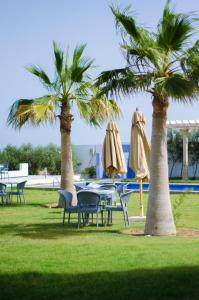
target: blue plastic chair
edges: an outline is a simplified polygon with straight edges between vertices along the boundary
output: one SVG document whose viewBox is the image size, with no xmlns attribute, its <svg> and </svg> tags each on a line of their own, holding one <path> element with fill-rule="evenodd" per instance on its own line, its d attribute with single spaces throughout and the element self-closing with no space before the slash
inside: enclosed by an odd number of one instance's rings
<svg viewBox="0 0 199 300">
<path fill-rule="evenodd" d="M 78 228 L 80 228 L 81 222 L 81 216 L 83 216 L 83 224 L 85 224 L 85 220 L 88 221 L 89 219 L 89 214 L 96 214 L 96 225 L 98 228 L 98 216 L 100 212 L 101 214 L 102 222 L 103 224 L 103 210 L 101 205 L 100 204 L 100 195 L 94 192 L 90 191 L 80 191 L 77 193 L 78 207 Z"/>
<path fill-rule="evenodd" d="M 8 203 L 9 198 L 9 194 L 10 193 L 6 192 L 6 186 L 7 188 L 6 184 L 0 183 L 0 195 L 2 204 L 4 204 L 4 200 L 5 198 L 5 203 Z"/>
<path fill-rule="evenodd" d="M 123 212 L 124 221 L 125 225 L 125 227 L 127 222 L 129 226 L 128 211 L 128 210 L 127 206 L 132 193 L 133 193 L 133 191 L 129 191 L 131 192 L 124 193 L 120 195 L 120 205 L 107 205 L 106 208 L 108 212 L 108 220 L 109 224 L 111 222 L 112 224 L 112 212 L 119 211 L 119 212 Z"/>
<path fill-rule="evenodd" d="M 6 178 L 6 174 L 8 179 L 9 177 L 9 165 L 6 163 L 2 164 L 0 164 L 0 173 L 1 179 Z"/>
<path fill-rule="evenodd" d="M 80 186 L 76 184 L 74 185 L 77 193 L 78 191 L 83 190 L 83 187 Z"/>
<path fill-rule="evenodd" d="M 119 196 L 124 193 L 125 193 L 128 183 L 120 183 L 117 187 L 117 191 L 119 195 Z"/>
<path fill-rule="evenodd" d="M 73 196 L 72 193 L 69 192 L 65 190 L 59 190 L 58 193 L 60 194 L 61 200 L 62 202 L 63 200 L 64 205 L 63 220 L 63 224 L 64 226 L 65 218 L 65 214 L 68 213 L 68 224 L 70 224 L 70 219 L 71 213 L 78 213 L 78 207 L 76 206 L 72 206 L 72 200 Z"/>
<path fill-rule="evenodd" d="M 24 190 L 25 185 L 27 181 L 22 181 L 24 182 L 17 183 L 17 185 L 16 190 L 11 190 L 9 193 L 9 198 L 10 196 L 12 200 L 12 196 L 15 195 L 17 196 L 17 203 L 19 199 L 21 205 L 22 202 L 25 203 Z"/>
<path fill-rule="evenodd" d="M 103 184 L 97 189 L 104 190 L 113 190 L 114 192 L 114 193 L 110 195 L 106 195 L 106 199 L 105 199 L 107 204 L 112 204 L 113 201 L 116 201 L 116 193 L 115 193 L 117 189 L 116 185 L 112 184 Z M 101 200 L 103 200 L 102 198 L 101 196 Z"/>
</svg>

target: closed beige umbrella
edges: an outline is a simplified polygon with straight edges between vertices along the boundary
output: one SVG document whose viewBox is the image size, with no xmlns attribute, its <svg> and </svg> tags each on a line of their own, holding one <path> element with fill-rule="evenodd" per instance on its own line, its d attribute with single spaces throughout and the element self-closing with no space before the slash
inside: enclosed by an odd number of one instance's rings
<svg viewBox="0 0 199 300">
<path fill-rule="evenodd" d="M 107 176 L 112 176 L 113 181 L 114 183 L 114 179 L 115 175 L 122 175 L 126 173 L 127 171 L 126 164 L 123 151 L 120 137 L 118 128 L 117 127 L 113 121 L 110 121 L 107 126 L 106 133 L 103 145 L 102 154 L 102 165 L 104 169 Z"/>
<path fill-rule="evenodd" d="M 142 187 L 142 182 L 145 181 L 149 180 L 150 176 L 149 170 L 150 158 L 150 147 L 146 133 L 145 128 L 145 120 L 142 112 L 141 112 L 137 110 L 133 115 L 132 121 L 131 134 L 130 155 L 129 164 L 130 168 L 135 172 L 135 178 L 140 184 L 140 209 L 141 209 L 140 213 L 142 217 L 144 214 L 143 204 Z"/>
</svg>

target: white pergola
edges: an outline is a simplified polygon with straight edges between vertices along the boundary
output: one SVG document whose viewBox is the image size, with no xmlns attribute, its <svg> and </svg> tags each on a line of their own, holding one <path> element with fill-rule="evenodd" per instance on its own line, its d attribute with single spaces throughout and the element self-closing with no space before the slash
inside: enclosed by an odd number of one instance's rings
<svg viewBox="0 0 199 300">
<path fill-rule="evenodd" d="M 184 179 L 188 179 L 188 133 L 190 129 L 195 129 L 199 128 L 199 120 L 185 120 L 179 121 L 181 120 L 176 120 L 174 121 L 167 121 L 167 128 L 172 128 L 179 129 L 182 131 L 183 135 L 183 167 L 182 178 Z"/>
</svg>

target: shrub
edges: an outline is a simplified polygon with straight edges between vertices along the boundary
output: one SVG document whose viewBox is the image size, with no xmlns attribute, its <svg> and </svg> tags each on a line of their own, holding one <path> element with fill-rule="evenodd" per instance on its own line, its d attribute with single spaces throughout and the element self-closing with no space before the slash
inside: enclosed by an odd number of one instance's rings
<svg viewBox="0 0 199 300">
<path fill-rule="evenodd" d="M 96 176 L 96 166 L 90 166 L 92 167 L 88 167 L 83 170 L 81 174 L 83 177 L 91 178 L 95 178 Z"/>
</svg>

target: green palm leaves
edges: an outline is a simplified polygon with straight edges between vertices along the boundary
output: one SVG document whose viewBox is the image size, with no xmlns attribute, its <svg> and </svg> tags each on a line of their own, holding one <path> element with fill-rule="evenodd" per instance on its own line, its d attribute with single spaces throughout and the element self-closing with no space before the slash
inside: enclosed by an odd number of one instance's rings
<svg viewBox="0 0 199 300">
<path fill-rule="evenodd" d="M 190 15 L 182 14 L 178 14 L 171 9 L 169 1 L 167 1 L 162 17 L 157 27 L 157 32 L 150 32 L 144 28 L 138 25 L 135 19 L 129 15 L 129 9 L 122 11 L 117 8 L 111 7 L 112 11 L 115 18 L 116 24 L 120 29 L 123 42 L 121 46 L 126 56 L 127 65 L 125 68 L 103 72 L 97 79 L 96 85 L 101 87 L 106 94 L 129 94 L 133 92 L 146 91 L 160 96 L 166 98 L 170 97 L 175 100 L 190 101 L 194 100 L 198 92 L 199 72 L 199 44 L 198 40 L 193 47 L 189 48 L 190 38 L 194 33 L 194 25 L 195 19 Z"/>
<path fill-rule="evenodd" d="M 184 42 L 186 46 L 186 43 L 190 37 L 194 32 L 193 19 L 190 15 L 182 14 L 177 14 L 173 11 L 172 10 L 169 5 L 169 1 L 168 0 L 164 10 L 162 19 L 158 27 L 157 42 L 158 46 L 167 53 L 167 52 L 180 51 L 181 51 L 184 44 Z"/>
<path fill-rule="evenodd" d="M 42 123 L 48 122 L 52 123 L 54 121 L 55 115 L 55 105 L 56 97 L 47 95 L 39 98 L 27 100 L 28 99 L 22 99 L 15 101 L 10 110 L 10 111 L 7 122 L 8 122 L 8 125 L 11 125 L 16 128 L 20 128 L 25 124 L 29 124 L 33 126 L 37 126 L 41 124 Z"/>
<path fill-rule="evenodd" d="M 86 45 L 81 45 L 76 47 L 73 52 L 71 61 L 69 55 L 69 51 L 64 52 L 54 41 L 53 43 L 55 77 L 51 79 L 42 68 L 34 65 L 27 67 L 27 70 L 37 77 L 48 91 L 50 94 L 34 99 L 23 99 L 17 100 L 12 106 L 8 118 L 8 124 L 16 128 L 19 128 L 26 124 L 30 124 L 34 126 L 38 126 L 42 123 L 53 122 L 55 118 L 60 112 L 62 103 L 65 102 L 69 111 L 75 102 L 79 111 L 79 115 L 89 123 L 95 125 L 100 125 L 100 123 L 106 120 L 108 116 L 118 116 L 119 112 L 119 109 L 115 102 L 107 100 L 97 88 L 93 86 L 92 81 L 88 73 L 88 72 L 92 67 L 94 61 L 83 56 Z"/>
</svg>

